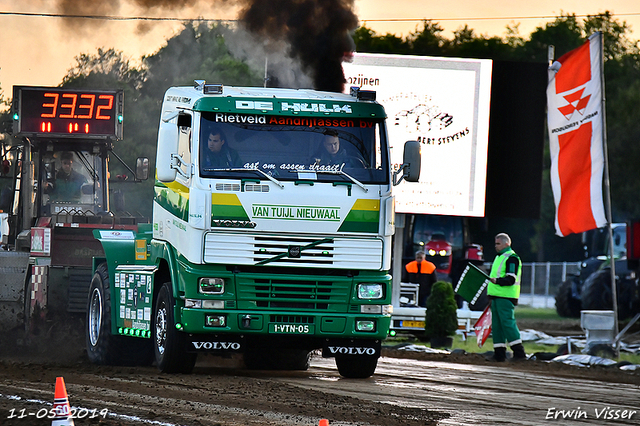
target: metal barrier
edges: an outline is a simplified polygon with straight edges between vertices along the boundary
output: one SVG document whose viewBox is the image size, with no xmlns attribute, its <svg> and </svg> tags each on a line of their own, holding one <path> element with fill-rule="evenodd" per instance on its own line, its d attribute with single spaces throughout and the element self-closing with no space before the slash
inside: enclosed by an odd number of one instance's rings
<svg viewBox="0 0 640 426">
<path fill-rule="evenodd" d="M 580 262 L 533 262 L 531 263 L 523 263 L 521 286 L 520 304 L 536 307 L 551 308 L 555 307 L 555 296 L 558 286 L 572 275 L 579 273 Z M 486 270 L 489 271 L 491 267 L 491 263 L 485 263 Z"/>
</svg>

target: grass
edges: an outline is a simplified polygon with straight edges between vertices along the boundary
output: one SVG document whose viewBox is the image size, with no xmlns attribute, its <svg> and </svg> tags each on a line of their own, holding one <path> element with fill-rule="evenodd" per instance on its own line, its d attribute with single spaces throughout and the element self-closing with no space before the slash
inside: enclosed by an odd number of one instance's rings
<svg viewBox="0 0 640 426">
<path fill-rule="evenodd" d="M 547 320 L 570 321 L 572 319 L 563 318 L 558 315 L 555 308 L 534 308 L 529 306 L 524 305 L 520 305 L 515 308 L 516 320 L 525 319 Z"/>
</svg>

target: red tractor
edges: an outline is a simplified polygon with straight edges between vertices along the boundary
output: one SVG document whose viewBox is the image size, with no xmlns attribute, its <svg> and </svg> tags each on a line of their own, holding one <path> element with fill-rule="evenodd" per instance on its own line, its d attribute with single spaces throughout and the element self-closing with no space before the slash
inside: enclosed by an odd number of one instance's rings
<svg viewBox="0 0 640 426">
<path fill-rule="evenodd" d="M 459 216 L 407 214 L 407 222 L 404 229 L 404 240 L 403 265 L 412 260 L 416 251 L 423 250 L 426 255 L 426 259 L 435 264 L 438 279 L 453 283 L 457 282 L 466 265 L 470 262 L 482 269 L 484 261 L 483 249 L 481 245 L 472 243 L 468 223 L 468 218 Z M 470 309 L 475 310 L 483 310 L 487 302 L 486 297 L 482 297 Z"/>
</svg>

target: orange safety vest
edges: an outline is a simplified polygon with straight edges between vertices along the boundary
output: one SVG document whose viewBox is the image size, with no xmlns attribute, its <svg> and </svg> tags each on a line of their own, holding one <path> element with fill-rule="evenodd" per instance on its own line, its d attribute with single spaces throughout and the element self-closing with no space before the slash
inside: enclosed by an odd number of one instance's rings
<svg viewBox="0 0 640 426">
<path fill-rule="evenodd" d="M 436 267 L 432 262 L 425 260 L 421 262 L 420 269 L 420 274 L 430 274 L 435 271 Z M 415 260 L 405 266 L 407 273 L 418 273 L 418 262 Z"/>
</svg>

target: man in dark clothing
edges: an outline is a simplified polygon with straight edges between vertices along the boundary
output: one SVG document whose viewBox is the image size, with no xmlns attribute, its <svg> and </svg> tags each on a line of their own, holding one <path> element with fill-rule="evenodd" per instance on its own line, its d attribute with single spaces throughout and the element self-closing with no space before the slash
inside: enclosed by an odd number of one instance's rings
<svg viewBox="0 0 640 426">
<path fill-rule="evenodd" d="M 432 262 L 425 260 L 425 254 L 422 250 L 421 251 L 416 252 L 416 259 L 405 266 L 405 269 L 408 274 L 408 281 L 411 283 L 415 283 L 419 284 L 418 305 L 426 308 L 426 301 L 430 293 L 432 285 L 436 282 L 437 278 L 435 273 L 436 267 Z"/>
<path fill-rule="evenodd" d="M 204 149 L 202 161 L 202 167 L 206 169 L 221 169 L 239 167 L 241 163 L 238 152 L 228 147 L 223 132 L 217 129 L 213 129 L 210 133 L 207 142 L 207 149 Z"/>
<path fill-rule="evenodd" d="M 324 137 L 321 148 L 321 152 L 317 155 L 316 164 L 323 165 L 335 165 L 350 168 L 364 168 L 366 163 L 358 156 L 349 155 L 344 147 L 341 147 L 341 143 L 337 132 L 333 130 L 326 130 L 324 133 Z"/>
<path fill-rule="evenodd" d="M 68 201 L 80 199 L 81 193 L 81 188 L 88 180 L 81 174 L 73 170 L 73 154 L 70 152 L 63 152 L 61 155 L 61 167 L 56 171 L 54 184 L 48 183 L 48 192 L 52 193 L 55 199 Z"/>
</svg>

